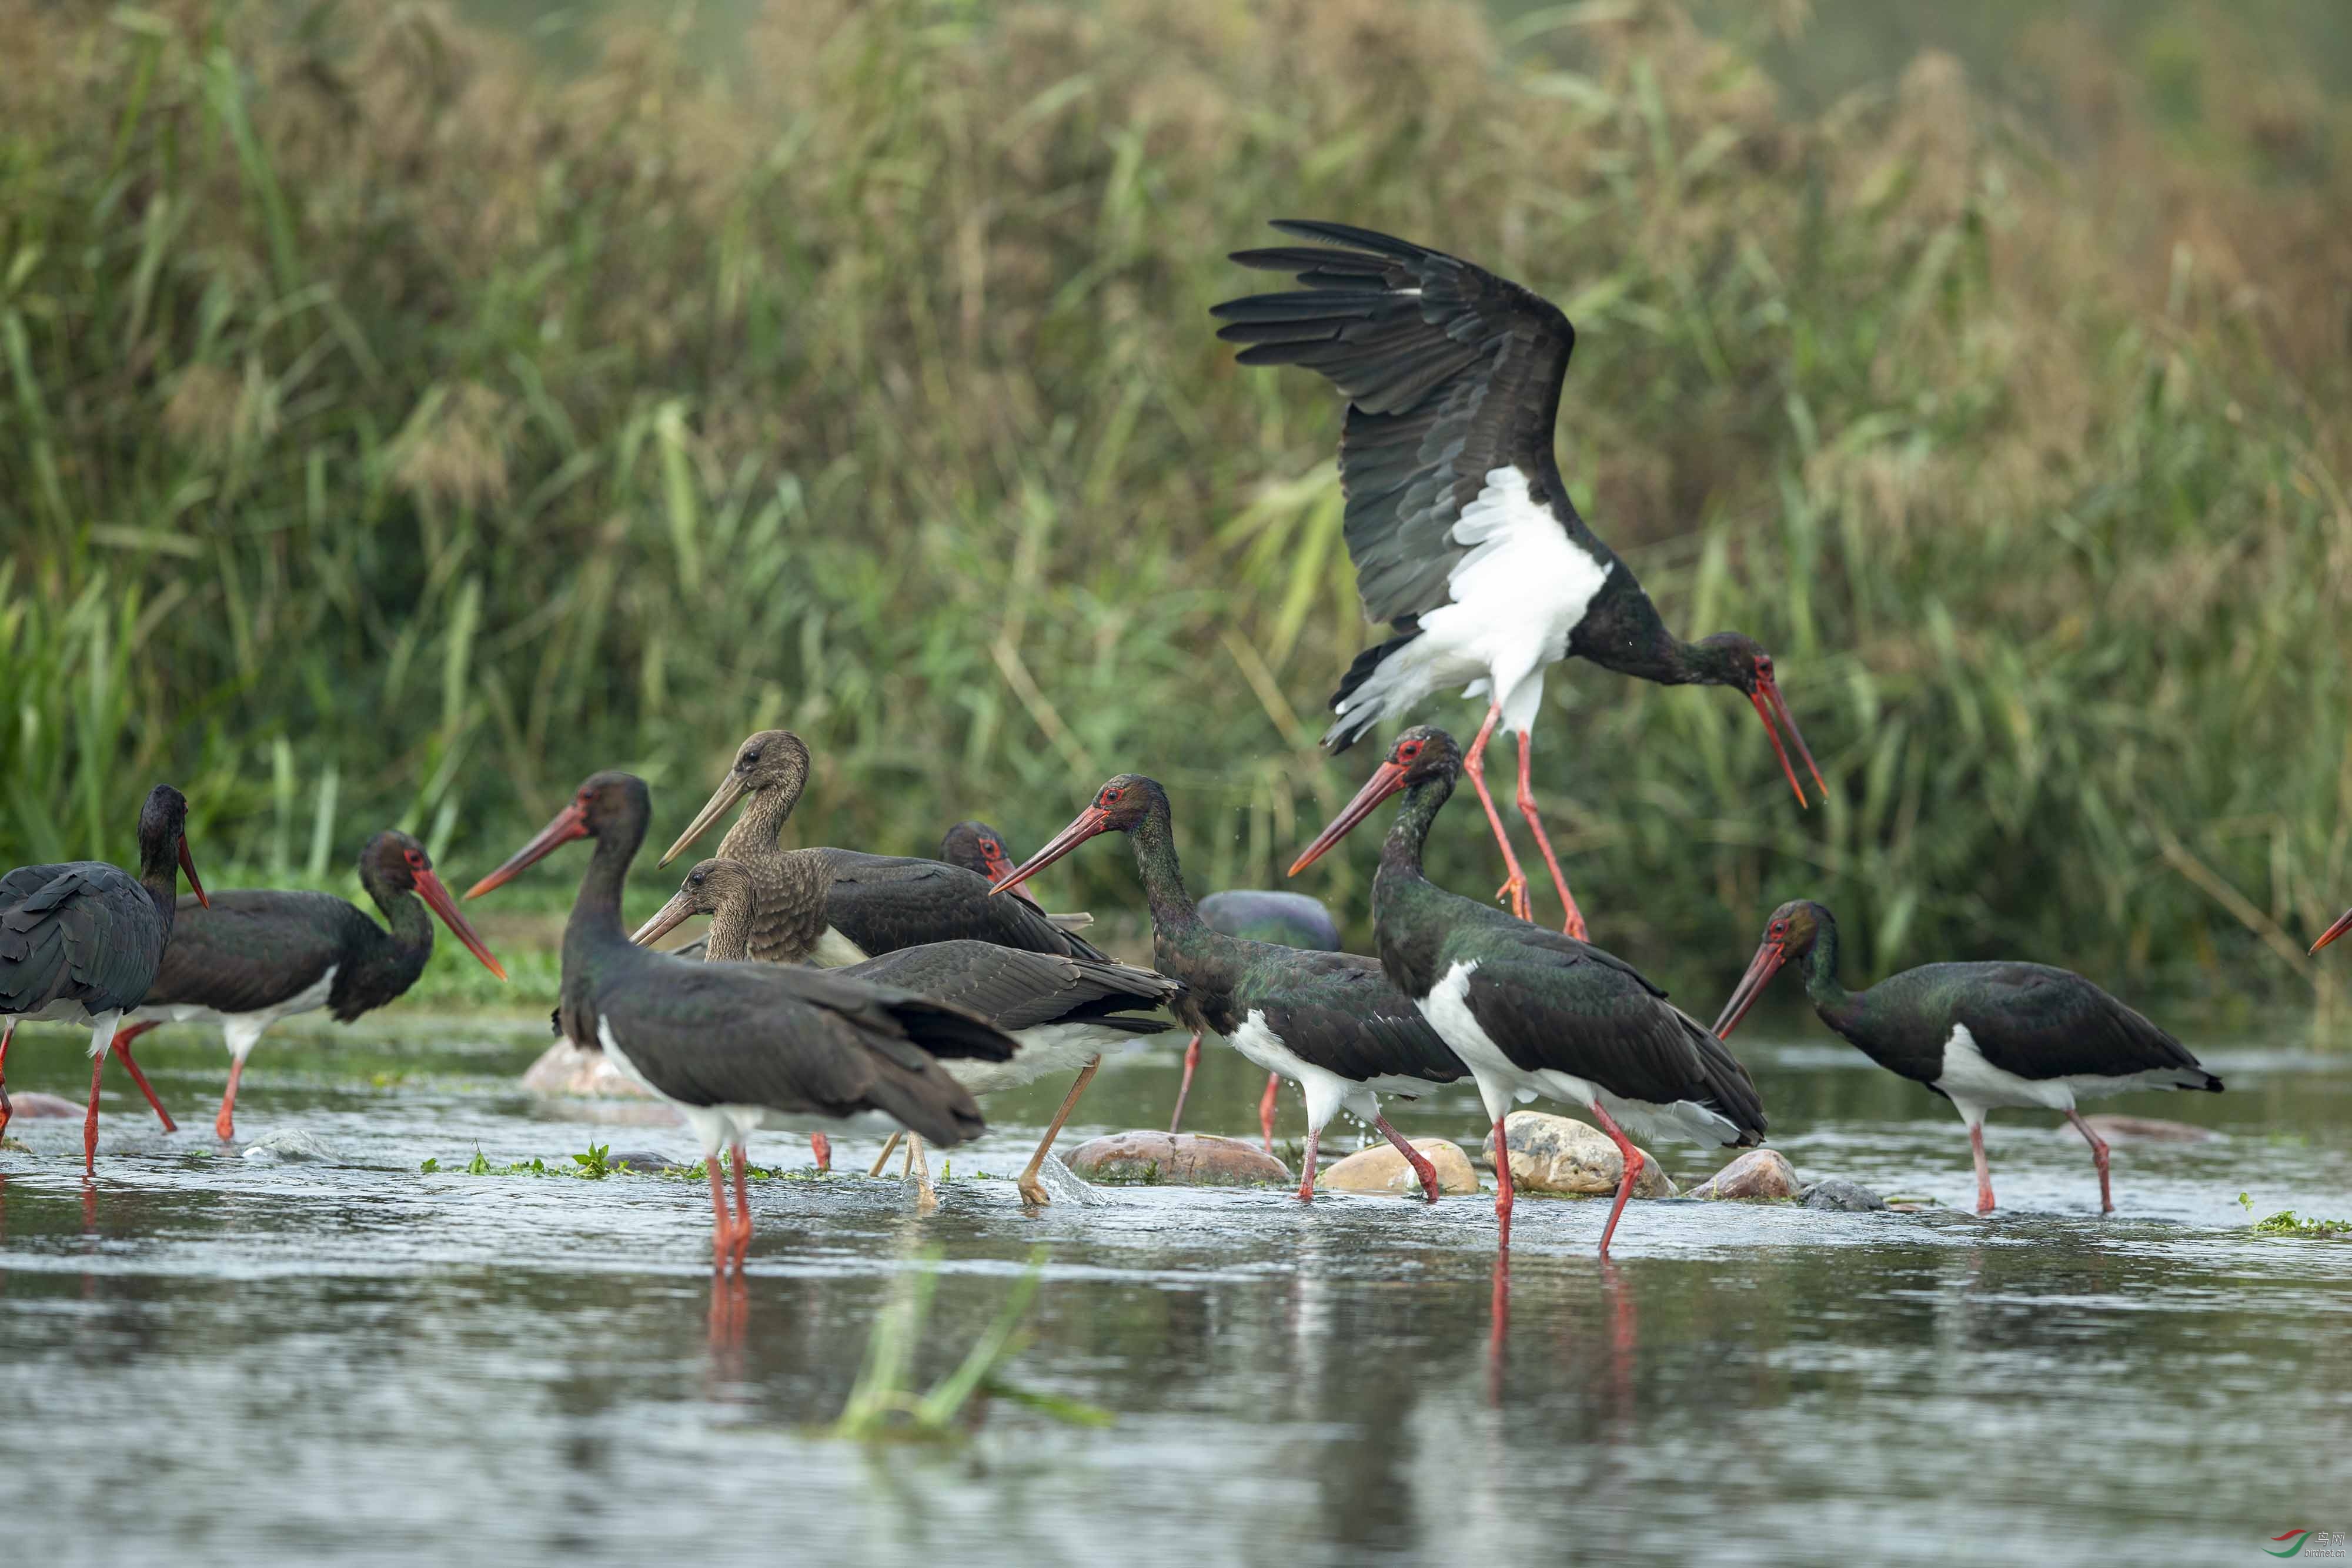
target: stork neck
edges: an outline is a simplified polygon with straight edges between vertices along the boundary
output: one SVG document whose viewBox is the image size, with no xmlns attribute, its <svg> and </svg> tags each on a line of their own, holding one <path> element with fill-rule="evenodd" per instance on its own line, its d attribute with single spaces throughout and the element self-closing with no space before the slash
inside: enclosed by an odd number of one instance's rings
<svg viewBox="0 0 2352 1568">
<path fill-rule="evenodd" d="M 602 943 L 627 941 L 621 916 L 625 879 L 644 834 L 644 822 L 616 824 L 613 831 L 597 836 L 593 854 L 583 878 L 566 927 L 565 946 L 570 949 L 576 938 Z"/>
<path fill-rule="evenodd" d="M 384 918 L 394 943 L 402 949 L 429 955 L 434 944 L 433 922 L 422 900 L 410 891 L 391 891 L 381 884 L 370 867 L 362 866 L 362 884 Z"/>
<path fill-rule="evenodd" d="M 1164 932 L 1200 924 L 1197 905 L 1184 886 L 1174 842 L 1171 815 L 1163 801 L 1156 806 L 1129 833 L 1134 856 L 1156 929 Z"/>
<path fill-rule="evenodd" d="M 1833 920 L 1820 916 L 1814 942 L 1802 959 L 1804 984 L 1807 995 L 1822 1019 L 1833 1026 L 1852 1018 L 1859 1007 L 1859 995 L 1848 990 L 1839 979 L 1840 946 L 1838 931 Z"/>
<path fill-rule="evenodd" d="M 176 839 L 142 845 L 141 868 L 138 880 L 168 925 L 172 921 L 179 894 L 179 871 Z"/>
<path fill-rule="evenodd" d="M 780 786 L 751 790 L 740 815 L 723 837 L 716 854 L 720 858 L 756 861 L 772 860 L 782 848 L 782 831 L 797 805 L 801 790 Z"/>
<path fill-rule="evenodd" d="M 1452 776 L 1443 776 L 1420 782 L 1406 789 L 1382 846 L 1380 865 L 1381 873 L 1423 877 L 1423 859 L 1426 838 L 1437 814 L 1449 798 L 1454 785 Z"/>
<path fill-rule="evenodd" d="M 1665 626 L 1654 602 L 1620 560 L 1601 598 L 1578 631 L 1575 651 L 1591 662 L 1622 674 L 1661 685 L 1728 684 L 1715 648 L 1677 639 Z"/>
<path fill-rule="evenodd" d="M 754 890 L 747 886 L 722 898 L 713 909 L 706 936 L 705 961 L 719 962 L 742 961 L 748 958 L 754 902 Z"/>
</svg>

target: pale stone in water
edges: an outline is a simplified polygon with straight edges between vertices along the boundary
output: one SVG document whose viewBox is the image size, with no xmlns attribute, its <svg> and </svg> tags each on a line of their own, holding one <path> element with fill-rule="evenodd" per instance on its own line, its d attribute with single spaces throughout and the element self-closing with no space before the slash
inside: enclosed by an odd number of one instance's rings
<svg viewBox="0 0 2352 1568">
<path fill-rule="evenodd" d="M 1570 1117 L 1533 1112 L 1513 1112 L 1507 1117 L 1505 1126 L 1510 1147 L 1511 1177 L 1517 1192 L 1586 1195 L 1613 1195 L 1623 1176 L 1623 1160 L 1613 1140 L 1596 1127 Z M 1654 1155 L 1643 1148 L 1643 1164 L 1632 1195 L 1638 1197 L 1675 1197 L 1675 1187 Z M 1481 1150 L 1491 1168 L 1495 1157 L 1494 1136 L 1490 1130 Z"/>
<path fill-rule="evenodd" d="M 603 1051 L 583 1049 L 568 1040 L 558 1040 L 522 1075 L 523 1087 L 535 1093 L 558 1097 L 651 1099 L 651 1092 L 622 1072 Z"/>
<path fill-rule="evenodd" d="M 56 1118 L 83 1118 L 88 1107 L 59 1096 L 38 1092 L 16 1092 L 12 1093 L 12 1118 L 33 1119 Z"/>
<path fill-rule="evenodd" d="M 1086 1180 L 1108 1184 L 1140 1185 L 1239 1186 L 1292 1183 L 1296 1178 L 1285 1164 L 1249 1142 L 1220 1136 L 1139 1130 L 1105 1135 L 1086 1142 L 1069 1153 L 1066 1162 L 1073 1173 Z"/>
<path fill-rule="evenodd" d="M 1333 1191 L 1405 1194 L 1418 1198 L 1424 1196 L 1420 1180 L 1403 1156 L 1384 1140 L 1324 1167 L 1318 1175 L 1317 1186 Z M 1480 1189 L 1480 1180 L 1463 1148 L 1450 1140 L 1431 1137 L 1409 1140 L 1413 1147 L 1428 1159 L 1436 1171 L 1440 1194 L 1476 1194 Z"/>
<path fill-rule="evenodd" d="M 1767 1148 L 1745 1150 L 1706 1182 L 1693 1189 L 1692 1197 L 1707 1199 L 1769 1199 L 1795 1197 L 1801 1188 L 1792 1166 L 1778 1151 Z"/>
</svg>

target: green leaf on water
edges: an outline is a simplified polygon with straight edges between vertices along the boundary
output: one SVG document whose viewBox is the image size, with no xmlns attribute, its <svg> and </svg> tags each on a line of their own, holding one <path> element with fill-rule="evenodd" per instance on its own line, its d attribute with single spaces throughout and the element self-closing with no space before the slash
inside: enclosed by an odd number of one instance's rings
<svg viewBox="0 0 2352 1568">
<path fill-rule="evenodd" d="M 437 1157 L 427 1157 L 421 1163 L 420 1171 L 424 1174 L 432 1174 L 437 1172 L 438 1168 Z"/>
</svg>

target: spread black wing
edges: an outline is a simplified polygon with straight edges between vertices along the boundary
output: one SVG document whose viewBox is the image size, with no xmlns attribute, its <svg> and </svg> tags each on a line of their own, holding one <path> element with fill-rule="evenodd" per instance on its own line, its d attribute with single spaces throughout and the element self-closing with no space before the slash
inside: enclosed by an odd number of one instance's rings
<svg viewBox="0 0 2352 1568">
<path fill-rule="evenodd" d="M 0 878 L 0 1013 L 32 1013 L 55 1001 L 77 1002 L 92 1013 L 133 1007 L 144 997 L 164 951 L 171 927 L 145 889 L 131 875 L 107 862 L 88 862 L 20 867 Z"/>
<path fill-rule="evenodd" d="M 1565 314 L 1536 294 L 1459 258 L 1379 233 L 1334 223 L 1278 221 L 1275 228 L 1327 245 L 1237 252 L 1232 259 L 1248 267 L 1295 273 L 1302 290 L 1234 299 L 1213 308 L 1223 340 L 1246 343 L 1240 363 L 1303 365 L 1328 377 L 1349 400 L 1339 467 L 1346 499 L 1344 531 L 1367 615 L 1380 622 L 1405 621 L 1451 602 L 1449 577 L 1470 547 L 1454 538 L 1454 525 L 1496 468 L 1517 468 L 1565 529 L 1587 538 L 1559 481 L 1551 446 L 1561 387 L 1575 340 Z"/>
</svg>

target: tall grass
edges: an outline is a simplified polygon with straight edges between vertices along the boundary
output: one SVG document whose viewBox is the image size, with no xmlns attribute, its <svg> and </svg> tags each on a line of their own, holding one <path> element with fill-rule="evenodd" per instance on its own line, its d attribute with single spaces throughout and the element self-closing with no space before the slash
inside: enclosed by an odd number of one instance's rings
<svg viewBox="0 0 2352 1568">
<path fill-rule="evenodd" d="M 314 878 L 387 821 L 475 863 L 499 854 L 589 768 L 632 766 L 680 813 L 747 729 L 790 725 L 819 757 L 802 829 L 812 840 L 910 852 L 976 812 L 1035 842 L 1107 772 L 1142 767 L 1169 782 L 1201 883 L 1266 883 L 1369 763 L 1316 754 L 1319 701 L 1363 634 L 1338 531 L 1331 399 L 1307 376 L 1236 371 L 1204 310 L 1250 282 L 1221 259 L 1277 214 L 1333 215 L 1424 237 L 1518 276 L 1565 304 L 1580 329 L 1561 426 L 1580 503 L 1689 635 L 1733 626 L 1769 644 L 1833 789 L 1826 809 L 1799 814 L 1741 704 L 1570 667 L 1555 679 L 1540 783 L 1602 940 L 1687 985 L 1719 980 L 1774 901 L 1802 891 L 1837 905 L 1872 965 L 2026 951 L 2109 975 L 2299 984 L 2298 943 L 2352 891 L 2352 693 L 2342 655 L 2352 577 L 2343 372 L 2341 116 L 2297 98 L 2293 131 L 2325 155 L 2266 182 L 2137 131 L 2128 81 L 2107 80 L 2111 157 L 2064 165 L 1937 55 L 1815 116 L 1787 112 L 1748 56 L 1656 4 L 1538 11 L 1499 38 L 1477 9 L 1392 0 L 990 7 L 948 0 L 774 5 L 724 73 L 691 71 L 670 37 L 618 32 L 594 68 L 564 80 L 432 7 L 285 12 L 202 1 L 108 13 L 0 5 L 0 858 L 123 851 L 140 791 L 174 777 L 227 859 Z M 1074 862 L 1068 896 L 1102 913 L 1133 906 L 1129 872 L 1109 851 Z M 1481 829 L 1461 816 L 1439 869 L 1465 888 L 1496 875 Z M 1360 928 L 1365 855 L 1320 882 Z M 2226 151 L 2280 135 L 2270 120 L 2209 127 Z M 2049 46 L 2075 88 L 2100 62 Z"/>
</svg>

